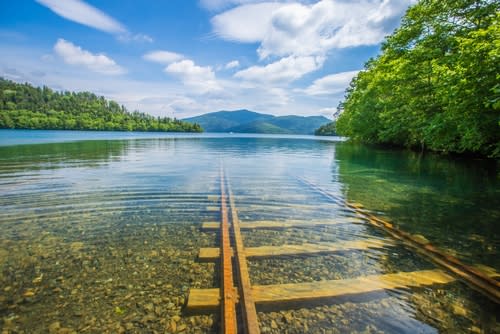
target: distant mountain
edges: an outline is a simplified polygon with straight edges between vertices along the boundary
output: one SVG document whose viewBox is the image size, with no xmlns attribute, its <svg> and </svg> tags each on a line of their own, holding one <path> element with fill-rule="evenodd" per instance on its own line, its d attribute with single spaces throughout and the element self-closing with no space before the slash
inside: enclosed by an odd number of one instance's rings
<svg viewBox="0 0 500 334">
<path fill-rule="evenodd" d="M 257 121 L 264 121 L 268 119 L 274 118 L 274 116 L 262 114 L 246 110 L 238 110 L 234 111 L 221 111 L 209 113 L 194 117 L 183 119 L 188 122 L 200 124 L 205 132 L 230 132 L 232 128 L 237 127 L 246 123 L 249 123 Z"/>
<path fill-rule="evenodd" d="M 228 132 L 241 133 L 261 133 L 284 134 L 291 134 L 292 132 L 287 129 L 274 125 L 267 121 L 256 121 L 252 122 L 246 123 L 235 127 L 230 128 Z"/>
<path fill-rule="evenodd" d="M 209 113 L 194 117 L 183 119 L 183 121 L 199 124 L 207 132 L 224 132 L 247 133 L 264 133 L 287 134 L 313 134 L 315 130 L 321 126 L 330 122 L 330 120 L 322 116 L 311 116 L 307 117 L 299 116 L 281 116 L 279 117 L 271 115 L 259 113 L 247 110 L 238 110 L 234 111 L 221 111 Z"/>
</svg>

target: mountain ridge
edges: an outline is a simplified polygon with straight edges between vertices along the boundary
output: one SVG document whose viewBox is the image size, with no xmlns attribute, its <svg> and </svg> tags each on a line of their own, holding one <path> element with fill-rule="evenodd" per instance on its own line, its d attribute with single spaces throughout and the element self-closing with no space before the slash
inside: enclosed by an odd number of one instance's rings
<svg viewBox="0 0 500 334">
<path fill-rule="evenodd" d="M 323 116 L 299 116 L 295 115 L 277 116 L 260 113 L 244 109 L 229 111 L 223 110 L 183 119 L 183 121 L 199 124 L 206 132 L 224 132 L 247 133 L 264 133 L 287 134 L 314 134 L 314 131 L 321 126 L 332 121 Z"/>
</svg>

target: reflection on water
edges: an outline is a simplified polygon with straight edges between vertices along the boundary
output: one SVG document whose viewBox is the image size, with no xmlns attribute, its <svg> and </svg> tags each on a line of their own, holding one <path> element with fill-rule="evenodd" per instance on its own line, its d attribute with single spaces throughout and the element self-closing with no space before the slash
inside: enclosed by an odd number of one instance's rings
<svg viewBox="0 0 500 334">
<path fill-rule="evenodd" d="M 32 145 L 10 146 L 1 148 L 2 157 L 1 174 L 2 178 L 8 177 L 11 173 L 28 172 L 32 170 L 38 170 L 70 167 L 75 166 L 90 167 L 109 162 L 114 159 L 118 159 L 125 154 L 129 143 L 126 141 L 81 141 L 72 143 L 63 143 Z"/>
<path fill-rule="evenodd" d="M 445 158 L 433 155 L 422 156 L 416 153 L 381 150 L 360 146 L 339 144 L 336 151 L 336 162 L 334 169 L 338 169 L 340 180 L 344 185 L 344 192 L 349 200 L 362 203 L 369 209 L 383 213 L 392 221 L 408 232 L 422 234 L 434 244 L 439 246 L 470 264 L 481 263 L 500 270 L 500 258 L 498 254 L 500 246 L 500 176 L 497 162 L 474 159 Z"/>
<path fill-rule="evenodd" d="M 201 229 L 201 222 L 219 221 L 219 165 L 223 161 L 242 223 L 295 223 L 289 228 L 242 230 L 245 247 L 281 247 L 304 244 L 333 245 L 369 242 L 376 243 L 378 247 L 341 249 L 317 254 L 249 258 L 251 284 L 261 285 L 356 279 L 360 276 L 393 274 L 436 269 L 433 265 L 362 221 L 351 212 L 303 184 L 298 178 L 306 177 L 334 193 L 360 203 L 399 224 L 410 232 L 420 234 L 469 263 L 486 265 L 498 271 L 498 228 L 500 200 L 496 166 L 477 161 L 471 164 L 430 156 L 421 157 L 404 152 L 374 150 L 345 143 L 297 139 L 261 138 L 198 138 L 185 138 L 117 140 L 0 147 L 0 323 L 6 333 L 23 333 L 210 333 L 219 331 L 219 314 L 186 314 L 185 305 L 190 289 L 219 287 L 218 262 L 201 262 L 197 259 L 199 248 L 219 246 L 217 233 Z M 335 298 L 326 301 L 268 308 L 257 307 L 262 333 L 374 333 L 499 332 L 498 307 L 459 281 L 443 285 L 430 285 Z"/>
</svg>

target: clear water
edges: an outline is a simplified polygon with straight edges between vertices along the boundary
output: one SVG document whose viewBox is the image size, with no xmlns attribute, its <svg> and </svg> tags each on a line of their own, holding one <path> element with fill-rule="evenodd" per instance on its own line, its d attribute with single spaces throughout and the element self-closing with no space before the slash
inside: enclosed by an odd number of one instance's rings
<svg viewBox="0 0 500 334">
<path fill-rule="evenodd" d="M 78 133 L 64 132 L 66 142 L 21 145 L 32 132 L 0 132 L 0 208 L 0 325 L 6 332 L 21 333 L 175 333 L 218 333 L 220 319 L 218 313 L 192 314 L 185 312 L 185 303 L 190 289 L 219 287 L 219 271 L 216 263 L 199 262 L 196 258 L 201 247 L 218 247 L 218 234 L 200 229 L 202 222 L 219 221 L 219 166 L 223 164 L 233 192 L 241 221 L 340 221 L 336 225 L 311 228 L 291 228 L 284 230 L 242 230 L 245 247 L 271 246 L 375 239 L 388 244 L 382 248 L 346 251 L 302 257 L 292 256 L 249 260 L 251 284 L 261 285 L 349 279 L 363 276 L 436 269 L 435 265 L 394 242 L 382 232 L 361 222 L 351 213 L 301 182 L 299 178 L 306 178 L 339 197 L 358 203 L 414 234 L 421 234 L 438 247 L 491 274 L 500 270 L 499 256 L 500 181 L 498 164 L 492 161 L 451 159 L 430 155 L 420 156 L 409 152 L 380 150 L 351 144 L 330 138 L 265 136 L 130 134 L 125 140 L 119 132 L 106 134 L 89 132 Z M 329 300 L 319 303 L 257 309 L 262 333 L 500 333 L 499 307 L 457 280 L 450 284 L 400 289 Z M 36 133 L 41 140 L 51 141 L 54 131 Z"/>
<path fill-rule="evenodd" d="M 180 133 L 158 132 L 134 132 L 112 131 L 76 131 L 54 130 L 16 130 L 0 129 L 0 146 L 7 146 L 27 144 L 53 143 L 72 142 L 87 140 L 102 140 L 163 139 L 189 138 L 279 138 L 302 139 L 317 140 L 315 137 L 306 135 L 285 135 L 260 134 L 228 133 Z M 323 137 L 321 141 L 342 141 L 345 139 L 338 137 Z"/>
</svg>

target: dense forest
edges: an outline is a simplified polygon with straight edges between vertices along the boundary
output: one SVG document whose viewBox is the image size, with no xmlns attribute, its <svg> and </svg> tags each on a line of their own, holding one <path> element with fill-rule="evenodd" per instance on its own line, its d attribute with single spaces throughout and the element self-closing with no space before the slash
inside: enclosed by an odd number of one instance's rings
<svg viewBox="0 0 500 334">
<path fill-rule="evenodd" d="M 339 106 L 343 111 L 336 123 L 337 132 L 358 141 L 398 145 L 424 150 L 428 149 L 443 152 L 473 153 L 500 158 L 500 2 L 487 0 L 421 0 L 407 11 L 400 27 L 383 43 L 381 55 L 365 64 L 365 69 L 354 78 L 346 92 L 345 100 Z"/>
<path fill-rule="evenodd" d="M 331 122 L 321 126 L 317 129 L 315 130 L 314 134 L 318 136 L 335 136 L 336 134 L 336 124 L 335 122 Z"/>
<path fill-rule="evenodd" d="M 125 107 L 88 92 L 60 92 L 54 91 L 47 87 L 34 87 L 29 84 L 20 84 L 0 78 L 0 128 L 23 129 L 50 129 L 73 130 L 102 130 L 125 131 L 158 131 L 181 132 L 202 132 L 202 128 L 197 124 L 193 124 L 165 117 L 156 117 L 140 112 L 128 112 Z"/>
</svg>

